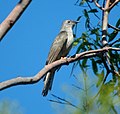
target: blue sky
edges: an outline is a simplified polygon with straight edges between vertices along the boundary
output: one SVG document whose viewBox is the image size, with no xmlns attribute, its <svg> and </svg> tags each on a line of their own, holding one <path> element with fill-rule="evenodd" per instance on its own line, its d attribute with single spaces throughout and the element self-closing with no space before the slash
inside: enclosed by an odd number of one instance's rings
<svg viewBox="0 0 120 114">
<path fill-rule="evenodd" d="M 77 0 L 62 0 L 58 1 L 54 0 L 50 1 L 51 0 L 33 0 L 31 3 L 17 22 L 13 27 L 6 35 L 0 44 L 1 59 L 0 60 L 0 81 L 2 81 L 17 77 L 17 76 L 21 76 L 25 77 L 34 75 L 38 72 L 44 67 L 47 56 L 51 45 L 54 39 L 58 33 L 60 29 L 62 23 L 65 19 L 69 19 L 76 20 L 78 16 L 82 15 L 82 9 L 79 7 L 74 5 L 76 1 Z M 5 99 L 10 100 L 8 101 L 14 102 L 20 106 L 20 110 L 25 114 L 39 114 L 37 113 L 46 114 L 56 114 L 57 106 L 56 104 L 52 105 L 53 104 L 47 100 L 52 98 L 51 97 L 51 93 L 55 94 L 64 98 L 68 97 L 67 96 L 64 91 L 65 90 L 65 86 L 63 85 L 72 85 L 70 84 L 74 82 L 73 78 L 69 78 L 70 73 L 72 64 L 68 65 L 70 66 L 63 66 L 56 74 L 52 90 L 48 96 L 44 98 L 41 94 L 42 88 L 43 88 L 43 84 L 42 80 L 39 82 L 33 85 L 25 85 L 12 87 L 8 89 L 4 90 L 0 92 L 0 101 L 3 101 Z M 0 22 L 2 22 L 14 7 L 17 3 L 20 0 L 3 0 L 5 1 L 0 1 Z M 77 34 L 80 35 L 83 31 L 84 23 L 79 23 L 78 28 Z M 74 54 L 77 48 L 73 48 L 70 53 L 70 55 Z M 78 69 L 74 72 L 78 75 L 81 73 Z M 117 14 L 113 16 L 118 19 L 119 17 L 119 13 L 115 13 Z M 114 24 L 114 22 L 110 17 L 110 23 Z M 113 15 L 114 11 L 114 9 L 111 13 L 111 17 Z M 116 12 L 120 10 L 118 6 Z"/>
<path fill-rule="evenodd" d="M 33 0 L 29 6 L 17 22 L 13 27 L 6 35 L 0 44 L 1 59 L 0 60 L 0 81 L 8 80 L 9 79 L 14 78 L 20 75 L 25 77 L 28 76 L 33 76 L 43 68 L 52 42 L 58 33 L 60 29 L 62 21 L 66 19 L 69 19 L 76 20 L 79 15 L 81 15 L 81 11 L 80 7 L 74 5 L 76 1 L 74 0 L 58 0 L 60 1 L 52 0 L 53 1 L 47 0 Z M 42 79 L 41 81 L 33 85 L 28 85 L 18 86 L 7 89 L 0 92 L 0 101 L 6 99 L 11 100 L 9 101 L 17 102 L 20 106 L 24 114 L 36 114 L 40 113 L 45 114 L 56 114 L 55 110 L 52 106 L 50 102 L 47 100 L 51 98 L 51 97 L 50 93 L 46 98 L 42 97 L 41 93 L 43 86 L 43 84 Z M 69 76 L 71 69 L 71 65 L 67 66 L 63 66 L 60 70 L 56 75 L 51 93 L 65 97 L 66 96 L 62 89 L 64 84 L 70 83 L 72 79 Z M 5 1 L 0 1 L 0 22 L 2 22 L 14 7 L 19 0 L 13 0 L 9 1 L 7 0 L 3 0 Z M 74 51 L 70 52 L 74 54 Z"/>
</svg>

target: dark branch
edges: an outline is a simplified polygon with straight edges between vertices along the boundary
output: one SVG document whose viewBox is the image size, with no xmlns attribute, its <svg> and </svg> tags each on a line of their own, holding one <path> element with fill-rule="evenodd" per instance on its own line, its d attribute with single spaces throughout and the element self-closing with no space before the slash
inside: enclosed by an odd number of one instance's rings
<svg viewBox="0 0 120 114">
<path fill-rule="evenodd" d="M 119 32 L 120 30 L 120 29 L 116 27 L 111 25 L 112 24 L 108 24 L 108 27 L 113 29 Z"/>
</svg>

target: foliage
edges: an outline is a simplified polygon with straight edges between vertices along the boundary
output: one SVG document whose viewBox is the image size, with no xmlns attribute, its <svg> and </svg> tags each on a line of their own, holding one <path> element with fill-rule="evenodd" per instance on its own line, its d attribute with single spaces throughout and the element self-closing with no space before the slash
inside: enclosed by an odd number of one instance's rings
<svg viewBox="0 0 120 114">
<path fill-rule="evenodd" d="M 117 88 L 118 87 L 114 87 L 114 83 L 112 82 L 107 83 L 103 85 L 102 86 L 101 88 L 97 88 L 93 83 L 93 79 L 88 78 L 91 76 L 87 76 L 84 72 L 82 76 L 81 74 L 80 77 L 74 79 L 77 79 L 75 83 L 71 86 L 66 89 L 65 92 L 68 91 L 67 94 L 68 96 L 66 98 L 62 98 L 55 95 L 53 95 L 54 100 L 49 100 L 52 102 L 60 104 L 58 114 L 67 114 L 65 113 L 74 114 L 115 114 L 119 113 L 120 109 L 119 110 L 120 103 L 120 99 L 115 91 Z M 77 86 L 76 84 L 77 82 L 78 84 Z M 56 104 L 53 105 L 56 106 Z M 64 105 L 64 107 L 61 106 Z M 71 98 L 72 95 L 72 100 Z M 95 83 L 95 80 L 94 81 Z"/>
<path fill-rule="evenodd" d="M 53 97 L 57 99 L 58 100 L 51 100 L 52 102 L 56 102 L 62 104 L 68 104 L 75 108 L 75 110 L 69 112 L 69 113 L 74 114 L 116 114 L 120 111 L 118 107 L 120 103 L 120 73 L 120 52 L 116 51 L 107 51 L 109 52 L 104 54 L 102 53 L 97 54 L 97 56 L 93 56 L 92 58 L 87 57 L 74 63 L 72 70 L 72 72 L 73 72 L 75 68 L 79 66 L 82 71 L 84 75 L 83 77 L 84 81 L 85 82 L 81 84 L 79 81 L 79 85 L 83 85 L 83 87 L 76 85 L 73 87 L 76 87 L 78 93 L 76 97 L 75 91 L 71 93 L 73 93 L 73 98 L 71 99 L 78 99 L 75 101 L 80 101 L 75 106 L 74 102 L 70 102 L 70 100 L 67 100 L 68 97 L 65 99 L 55 96 Z M 105 30 L 103 30 L 103 26 L 108 22 L 104 23 L 103 22 L 104 18 L 105 18 L 103 14 L 104 14 L 105 11 L 110 17 L 111 10 L 113 9 L 107 10 L 101 10 L 105 5 L 105 0 L 101 1 L 97 0 L 97 3 L 103 3 L 102 7 L 97 7 L 94 2 L 96 0 L 78 0 L 75 5 L 81 7 L 79 8 L 83 9 L 82 14 L 83 14 L 81 20 L 79 15 L 78 20 L 80 19 L 80 20 L 83 25 L 84 22 L 84 27 L 80 28 L 80 31 L 82 31 L 81 35 L 74 41 L 74 46 L 76 46 L 77 47 L 76 54 L 87 51 L 91 50 L 95 50 L 99 49 L 104 48 L 103 41 L 104 40 L 108 41 L 106 46 L 108 46 L 118 48 L 120 48 L 120 40 L 119 36 L 120 28 L 120 17 L 115 18 L 114 17 L 115 13 L 116 14 L 115 10 L 111 16 L 112 20 L 114 18 L 114 21 L 115 25 L 111 25 L 109 21 Z M 97 82 L 93 83 L 93 80 L 89 81 L 92 76 L 93 78 L 93 73 L 97 78 Z M 90 86 L 94 84 L 94 89 L 91 90 Z M 114 0 L 115 1 L 110 1 L 109 7 L 114 2 L 116 1 Z M 89 71 L 90 73 L 86 72 Z M 90 85 L 89 84 L 88 84 L 90 81 Z"/>
<path fill-rule="evenodd" d="M 6 100 L 2 100 L 0 103 L 0 114 L 23 114 L 20 109 L 20 105 L 19 107 L 18 103 L 12 101 Z"/>
<path fill-rule="evenodd" d="M 82 18 L 84 18 L 83 22 L 84 24 L 83 31 L 81 35 L 75 40 L 74 45 L 78 47 L 76 51 L 76 54 L 90 50 L 96 50 L 102 48 L 103 48 L 102 39 L 103 32 L 102 27 L 103 22 L 102 24 L 103 17 L 103 11 L 96 7 L 96 6 L 94 3 L 94 1 L 84 0 L 78 0 L 75 5 L 77 5 L 81 7 L 82 10 L 83 8 L 83 14 Z M 108 80 L 106 82 L 107 77 L 112 76 L 112 80 L 114 83 L 114 85 L 119 83 L 116 82 L 120 80 L 116 77 L 119 77 L 120 75 L 120 52 L 114 51 L 109 51 L 107 55 L 102 53 L 100 53 L 96 56 L 91 58 L 87 58 L 82 60 L 77 61 L 73 66 L 73 71 L 75 67 L 79 65 L 83 72 L 84 71 L 87 69 L 92 68 L 92 70 L 97 77 L 98 77 L 98 81 L 96 85 L 99 87 L 101 84 L 107 82 Z M 120 28 L 120 17 L 117 21 L 117 19 L 115 20 L 114 18 L 115 24 L 116 22 L 115 26 L 111 25 L 108 21 L 108 27 L 106 35 L 108 44 L 107 46 L 110 46 L 118 48 L 120 47 L 120 40 L 119 36 Z M 111 16 L 113 18 L 116 12 Z M 109 10 L 109 14 L 110 16 L 110 11 Z M 100 18 L 101 13 L 102 15 Z M 99 0 L 98 3 L 100 2 Z"/>
</svg>

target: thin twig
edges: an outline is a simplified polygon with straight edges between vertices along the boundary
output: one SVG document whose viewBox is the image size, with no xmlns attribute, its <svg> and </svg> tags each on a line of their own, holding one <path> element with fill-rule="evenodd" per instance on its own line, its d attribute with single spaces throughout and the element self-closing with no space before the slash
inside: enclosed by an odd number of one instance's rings
<svg viewBox="0 0 120 114">
<path fill-rule="evenodd" d="M 92 8 L 88 2 L 86 1 L 87 4 L 90 9 L 91 11 L 92 9 Z M 97 18 L 98 19 L 100 20 L 99 16 L 95 14 L 97 13 L 94 12 L 93 13 Z"/>
<path fill-rule="evenodd" d="M 53 97 L 57 99 L 58 100 L 49 100 L 49 101 L 57 103 L 69 105 L 78 109 L 81 109 L 75 105 L 67 100 L 63 98 L 57 96 L 53 94 L 52 95 Z"/>
<path fill-rule="evenodd" d="M 120 38 L 118 39 L 109 45 L 112 46 L 116 43 L 120 42 Z"/>
<path fill-rule="evenodd" d="M 102 7 L 101 7 L 99 3 L 98 4 L 96 0 L 93 0 L 95 4 L 99 9 L 104 10 L 106 9 Z"/>
<path fill-rule="evenodd" d="M 108 27 L 113 29 L 117 31 L 120 31 L 120 28 L 118 28 L 110 24 L 108 24 Z"/>
</svg>

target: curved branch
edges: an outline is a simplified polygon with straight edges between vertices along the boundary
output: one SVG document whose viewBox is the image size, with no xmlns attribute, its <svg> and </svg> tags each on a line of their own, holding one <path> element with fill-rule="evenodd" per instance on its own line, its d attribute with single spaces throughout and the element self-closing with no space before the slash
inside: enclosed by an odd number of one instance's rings
<svg viewBox="0 0 120 114">
<path fill-rule="evenodd" d="M 6 34 L 12 27 L 22 14 L 25 10 L 32 0 L 20 0 L 20 1 L 15 7 L 5 20 L 0 24 L 0 42 Z"/>
<path fill-rule="evenodd" d="M 108 45 L 113 46 L 115 43 L 120 42 L 120 38 L 117 39 L 117 40 L 110 44 Z"/>
<path fill-rule="evenodd" d="M 108 24 L 108 27 L 113 29 L 119 32 L 120 30 L 120 29 L 110 24 Z"/>
<path fill-rule="evenodd" d="M 112 3 L 111 4 L 109 7 L 105 8 L 101 7 L 99 3 L 96 2 L 98 1 L 94 0 L 94 4 L 100 9 L 104 11 L 108 11 L 112 9 L 119 1 L 120 3 L 120 0 L 116 0 Z"/>
<path fill-rule="evenodd" d="M 119 1 L 120 3 L 120 0 L 116 0 L 105 10 L 111 10 Z"/>
<path fill-rule="evenodd" d="M 101 7 L 99 3 L 98 4 L 96 0 L 93 0 L 95 5 L 100 9 L 103 10 L 105 10 L 105 8 Z"/>
<path fill-rule="evenodd" d="M 80 53 L 81 54 L 76 54 L 75 56 L 67 58 L 63 58 L 52 63 L 47 65 L 40 71 L 34 76 L 32 77 L 19 77 L 15 78 L 5 81 L 1 82 L 0 85 L 0 91 L 13 86 L 19 85 L 32 84 L 36 83 L 43 78 L 46 73 L 52 69 L 56 67 L 58 67 L 62 65 L 67 65 L 68 63 L 72 63 L 72 62 L 86 58 L 91 58 L 89 57 L 97 56 L 97 54 L 102 53 L 104 53 L 108 51 L 109 50 L 120 51 L 120 48 L 104 47 L 103 49 L 93 50 L 88 51 Z"/>
</svg>

